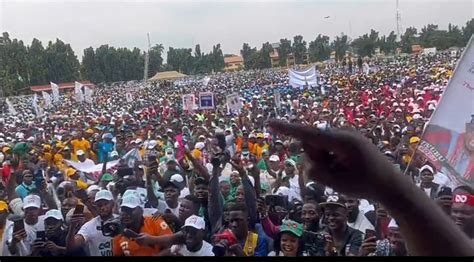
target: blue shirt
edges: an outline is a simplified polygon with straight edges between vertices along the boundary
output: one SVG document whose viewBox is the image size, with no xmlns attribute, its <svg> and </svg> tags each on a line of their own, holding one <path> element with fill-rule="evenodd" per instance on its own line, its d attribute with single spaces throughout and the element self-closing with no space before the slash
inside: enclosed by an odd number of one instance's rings
<svg viewBox="0 0 474 262">
<path fill-rule="evenodd" d="M 114 143 L 100 142 L 98 146 L 98 148 L 99 162 L 102 163 L 104 162 L 106 158 L 104 157 L 108 157 L 108 160 L 112 160 L 111 159 L 109 156 L 109 155 L 114 149 Z"/>
<path fill-rule="evenodd" d="M 19 185 L 18 185 L 15 190 L 18 196 L 23 200 L 26 196 L 30 194 L 30 192 L 34 190 L 36 187 L 34 183 L 33 183 L 29 186 L 23 183 Z"/>
</svg>

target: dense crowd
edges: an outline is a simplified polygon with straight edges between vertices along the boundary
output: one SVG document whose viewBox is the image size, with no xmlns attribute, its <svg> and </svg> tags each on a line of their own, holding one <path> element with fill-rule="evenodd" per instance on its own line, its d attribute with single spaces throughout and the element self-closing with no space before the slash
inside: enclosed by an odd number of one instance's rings
<svg viewBox="0 0 474 262">
<path fill-rule="evenodd" d="M 474 199 L 473 187 L 457 185 L 415 152 L 425 125 L 434 111 L 453 72 L 457 58 L 442 54 L 431 56 L 414 56 L 375 63 L 371 71 L 335 66 L 320 69 L 318 86 L 290 87 L 287 70 L 265 70 L 212 74 L 209 78 L 193 77 L 180 81 L 155 84 L 135 82 L 98 85 L 94 90 L 93 103 L 77 103 L 73 93 L 63 92 L 59 102 L 48 108 L 40 101 L 45 112 L 38 117 L 31 103 L 31 97 L 9 98 L 17 114 L 9 114 L 6 105 L 0 120 L 0 158 L 2 179 L 0 197 L 1 254 L 5 256 L 367 256 L 404 256 L 425 254 L 472 255 L 474 239 L 474 201 L 458 202 L 454 196 L 461 195 Z M 215 110 L 183 110 L 182 95 L 203 92 L 214 92 Z M 226 94 L 239 93 L 242 103 L 241 112 L 228 112 L 226 105 Z"/>
</svg>

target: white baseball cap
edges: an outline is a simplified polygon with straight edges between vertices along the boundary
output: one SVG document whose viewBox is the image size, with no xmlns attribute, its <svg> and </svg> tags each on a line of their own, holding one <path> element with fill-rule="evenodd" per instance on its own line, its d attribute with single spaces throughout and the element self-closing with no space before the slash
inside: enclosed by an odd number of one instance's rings
<svg viewBox="0 0 474 262">
<path fill-rule="evenodd" d="M 97 190 L 98 192 L 101 188 L 97 185 L 92 185 L 88 187 L 86 191 L 87 194 L 89 194 L 93 191 Z"/>
<path fill-rule="evenodd" d="M 186 219 L 183 228 L 186 227 L 192 227 L 199 230 L 204 230 L 205 228 L 205 222 L 203 218 L 195 215 L 192 215 Z"/>
<path fill-rule="evenodd" d="M 83 150 L 77 150 L 76 154 L 77 156 L 84 155 L 85 154 Z"/>
<path fill-rule="evenodd" d="M 101 190 L 97 192 L 95 196 L 94 202 L 96 202 L 100 200 L 105 200 L 109 201 L 113 200 L 113 196 L 111 192 L 108 190 Z"/>
<path fill-rule="evenodd" d="M 41 198 L 37 195 L 31 194 L 27 196 L 26 196 L 23 201 L 23 209 L 25 209 L 31 207 L 40 208 L 41 206 Z"/>
<path fill-rule="evenodd" d="M 137 195 L 133 194 L 129 194 L 129 195 L 123 197 L 122 200 L 120 207 L 127 207 L 133 209 L 137 207 L 141 207 L 141 203 L 140 199 Z"/>
<path fill-rule="evenodd" d="M 280 162 L 280 159 L 278 155 L 271 155 L 269 159 L 269 161 L 276 162 Z"/>
<path fill-rule="evenodd" d="M 59 210 L 55 209 L 50 209 L 52 210 L 47 211 L 45 215 L 45 219 L 52 218 L 54 218 L 58 220 L 63 220 L 63 218 L 62 214 Z"/>
</svg>

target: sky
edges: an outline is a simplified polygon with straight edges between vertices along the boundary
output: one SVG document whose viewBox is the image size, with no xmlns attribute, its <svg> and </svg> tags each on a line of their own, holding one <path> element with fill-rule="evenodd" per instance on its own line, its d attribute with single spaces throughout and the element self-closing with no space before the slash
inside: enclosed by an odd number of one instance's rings
<svg viewBox="0 0 474 262">
<path fill-rule="evenodd" d="M 143 50 L 148 47 L 147 33 L 150 34 L 151 45 L 162 43 L 167 51 L 169 46 L 191 48 L 200 43 L 202 52 L 209 52 L 215 44 L 220 43 L 224 54 L 239 54 L 243 42 L 260 48 L 263 42 L 277 43 L 282 37 L 290 39 L 300 33 L 308 43 L 321 33 L 333 38 L 343 32 L 349 35 L 353 39 L 374 29 L 382 34 L 388 34 L 392 30 L 396 32 L 396 0 L 221 0 L 139 0 L 135 1 L 85 0 L 80 1 L 72 0 L 0 0 L 0 32 L 8 32 L 11 38 L 21 39 L 29 45 L 34 37 L 40 40 L 45 44 L 58 38 L 71 45 L 81 61 L 84 49 L 91 46 L 96 48 L 103 44 L 119 47 L 137 47 Z M 430 23 L 438 24 L 441 29 L 447 29 L 449 23 L 463 27 L 474 15 L 474 0 L 399 0 L 402 33 L 408 26 L 414 26 L 419 29 Z"/>
</svg>

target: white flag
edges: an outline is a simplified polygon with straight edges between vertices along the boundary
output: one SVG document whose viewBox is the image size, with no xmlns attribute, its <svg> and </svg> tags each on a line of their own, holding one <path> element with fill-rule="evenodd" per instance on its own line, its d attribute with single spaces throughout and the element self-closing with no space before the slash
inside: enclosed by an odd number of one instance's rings
<svg viewBox="0 0 474 262">
<path fill-rule="evenodd" d="M 129 92 L 127 92 L 126 95 L 126 101 L 129 103 L 133 102 L 133 98 L 131 93 Z"/>
<path fill-rule="evenodd" d="M 453 188 L 463 184 L 474 186 L 474 80 L 474 38 L 472 36 L 457 65 L 453 75 L 450 79 L 441 99 L 424 131 L 421 142 L 418 146 L 418 150 L 423 154 L 438 171 L 448 176 Z"/>
<path fill-rule="evenodd" d="M 209 78 L 211 77 L 205 77 L 203 80 L 204 87 L 205 86 L 207 86 L 211 79 Z"/>
<path fill-rule="evenodd" d="M 92 89 L 87 87 L 88 86 L 84 86 L 84 98 L 85 102 L 89 103 L 90 105 L 93 101 L 93 91 Z"/>
<path fill-rule="evenodd" d="M 82 86 L 84 86 L 80 83 L 76 81 L 75 84 L 75 91 L 76 101 L 79 102 L 83 102 L 84 100 L 84 96 L 82 90 Z"/>
<path fill-rule="evenodd" d="M 38 103 L 38 99 L 37 94 L 34 94 L 33 101 L 33 106 L 35 113 L 38 118 L 42 116 L 43 115 L 43 111 L 41 107 L 39 107 Z"/>
<path fill-rule="evenodd" d="M 43 91 L 42 94 L 44 102 L 46 107 L 49 108 L 52 106 L 52 100 L 50 95 L 49 94 L 49 93 Z"/>
<path fill-rule="evenodd" d="M 5 100 L 8 107 L 8 110 L 11 115 L 16 115 L 17 113 L 13 105 L 9 99 L 7 97 L 6 100 Z"/>
<path fill-rule="evenodd" d="M 52 82 L 50 82 L 51 87 L 52 91 L 52 94 L 54 103 L 60 102 L 59 101 L 59 86 L 56 84 Z"/>
</svg>

